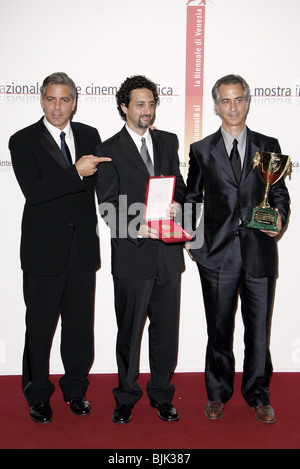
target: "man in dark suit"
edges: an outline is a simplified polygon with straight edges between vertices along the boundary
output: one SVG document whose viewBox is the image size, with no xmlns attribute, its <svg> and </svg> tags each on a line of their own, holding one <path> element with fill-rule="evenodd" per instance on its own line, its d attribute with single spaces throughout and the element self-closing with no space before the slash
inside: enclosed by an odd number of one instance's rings
<svg viewBox="0 0 300 469">
<path fill-rule="evenodd" d="M 145 201 L 146 186 L 149 176 L 172 175 L 176 176 L 175 201 L 170 207 L 170 217 L 174 216 L 184 196 L 185 185 L 179 169 L 178 151 L 178 138 L 173 134 L 148 128 L 154 120 L 156 107 L 159 101 L 156 85 L 141 75 L 125 79 L 117 94 L 117 102 L 120 115 L 127 122 L 122 130 L 105 142 L 97 147 L 96 152 L 98 156 L 106 155 L 112 158 L 112 162 L 101 166 L 102 171 L 97 174 L 96 189 L 102 215 L 112 210 L 116 216 L 107 216 L 106 220 L 111 229 L 112 266 L 115 294 L 115 305 L 118 329 L 117 346 L 117 357 L 119 384 L 113 393 L 117 404 L 112 417 L 115 423 L 128 423 L 132 417 L 131 410 L 143 393 L 136 381 L 139 368 L 139 355 L 142 332 L 147 313 L 150 321 L 149 334 L 149 354 L 151 373 L 151 379 L 147 386 L 147 392 L 152 406 L 158 409 L 158 416 L 166 421 L 178 421 L 178 414 L 171 402 L 174 392 L 174 387 L 169 381 L 177 360 L 178 322 L 181 273 L 184 269 L 182 244 L 168 245 L 159 240 L 157 232 L 149 227 L 142 219 L 135 223 L 137 203 L 141 209 Z M 150 167 L 142 160 L 142 137 L 146 140 L 150 161 Z"/>
<path fill-rule="evenodd" d="M 76 88 L 74 83 L 65 73 L 55 73 L 45 79 L 41 88 L 41 103 L 45 116 L 36 123 L 18 132 L 10 138 L 9 144 L 14 172 L 26 200 L 22 220 L 21 255 L 21 267 L 24 272 L 24 296 L 26 307 L 26 336 L 23 363 L 23 390 L 30 407 L 30 416 L 35 422 L 46 423 L 52 421 L 52 411 L 49 400 L 55 388 L 49 379 L 49 355 L 53 335 L 60 310 L 62 323 L 61 352 L 65 373 L 60 382 L 65 401 L 69 403 L 72 413 L 79 415 L 90 414 L 90 405 L 84 396 L 88 385 L 87 374 L 93 359 L 93 328 L 95 272 L 100 263 L 99 242 L 96 232 L 97 218 L 94 197 L 94 174 L 97 170 L 97 165 L 104 160 L 93 155 L 94 148 L 101 141 L 97 130 L 84 124 L 70 122 L 76 106 Z"/>
<path fill-rule="evenodd" d="M 197 263 L 201 278 L 208 329 L 208 339 L 205 374 L 208 399 L 205 410 L 206 416 L 212 419 L 223 417 L 225 404 L 233 394 L 234 365 L 233 346 L 234 314 L 237 302 L 238 289 L 240 291 L 242 314 L 245 330 L 245 354 L 242 387 L 242 394 L 248 404 L 255 409 L 255 415 L 260 421 L 270 423 L 275 421 L 275 414 L 269 402 L 269 384 L 272 368 L 269 346 L 272 304 L 277 266 L 277 247 L 276 238 L 287 221 L 289 209 L 289 195 L 282 177 L 271 189 L 269 197 L 270 205 L 278 210 L 277 227 L 279 231 L 263 231 L 245 226 L 248 207 L 259 204 L 263 200 L 265 187 L 259 176 L 258 171 L 253 171 L 253 158 L 257 151 L 281 152 L 279 144 L 276 139 L 251 131 L 245 124 L 250 102 L 250 90 L 244 79 L 235 75 L 229 75 L 217 81 L 212 91 L 216 111 L 222 120 L 222 126 L 217 132 L 190 146 L 190 164 L 185 202 L 195 208 L 198 203 L 204 202 L 204 244 L 195 248 L 191 245 L 190 254 Z M 230 155 L 234 144 L 237 139 L 239 173 L 235 174 Z"/>
</svg>

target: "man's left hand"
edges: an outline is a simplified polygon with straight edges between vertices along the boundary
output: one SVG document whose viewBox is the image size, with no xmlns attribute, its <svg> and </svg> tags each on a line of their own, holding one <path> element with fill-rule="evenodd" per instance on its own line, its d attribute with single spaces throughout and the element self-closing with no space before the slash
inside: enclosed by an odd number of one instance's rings
<svg viewBox="0 0 300 469">
<path fill-rule="evenodd" d="M 279 230 L 276 232 L 277 231 L 260 230 L 261 231 L 271 237 L 277 237 L 280 233 L 282 229 L 282 219 L 280 214 L 277 208 L 275 209 L 278 214 L 276 225 L 276 228 Z"/>
<path fill-rule="evenodd" d="M 169 205 L 169 210 L 167 214 L 168 215 L 169 215 L 171 219 L 174 219 L 175 217 L 179 212 L 181 207 L 180 204 L 174 201 L 173 203 Z"/>
</svg>

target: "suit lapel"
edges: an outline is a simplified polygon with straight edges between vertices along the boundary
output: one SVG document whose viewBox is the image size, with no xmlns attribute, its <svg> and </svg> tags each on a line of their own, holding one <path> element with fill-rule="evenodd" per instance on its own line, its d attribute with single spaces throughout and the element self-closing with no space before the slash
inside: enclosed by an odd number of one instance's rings
<svg viewBox="0 0 300 469">
<path fill-rule="evenodd" d="M 149 173 L 146 167 L 138 150 L 136 145 L 124 126 L 120 133 L 120 142 L 123 153 L 124 154 L 124 158 L 128 164 L 129 167 L 133 165 L 135 167 L 140 171 L 144 173 L 149 178 Z"/>
<path fill-rule="evenodd" d="M 220 129 L 219 129 L 214 136 L 211 142 L 211 154 L 215 159 L 217 162 L 230 177 L 236 182 L 236 181 L 230 161 L 228 156 L 227 153 Z"/>
<path fill-rule="evenodd" d="M 84 153 L 84 137 L 80 134 L 78 132 L 74 125 L 73 125 L 71 121 L 71 127 L 73 134 L 75 146 L 75 156 L 76 162 Z"/>
<path fill-rule="evenodd" d="M 40 143 L 55 160 L 59 165 L 65 169 L 67 168 L 67 164 L 62 153 L 60 149 L 51 135 L 45 126 L 42 124 L 43 128 L 42 129 L 42 134 L 40 139 Z"/>
<path fill-rule="evenodd" d="M 43 123 L 43 118 L 39 123 L 41 124 L 41 137 L 40 142 L 42 145 L 55 160 L 62 168 L 66 169 L 68 166 L 62 153 L 60 149 L 51 135 Z M 76 157 L 76 162 L 79 157 L 83 154 L 84 140 L 83 136 L 79 134 L 77 130 L 71 122 L 71 126 L 74 138 Z"/>
<path fill-rule="evenodd" d="M 241 183 L 246 179 L 249 174 L 249 172 L 253 170 L 253 160 L 255 155 L 257 151 L 260 151 L 260 149 L 253 141 L 252 143 L 251 136 L 251 132 L 247 127 L 247 140 L 245 156 L 244 164 L 243 166 L 241 178 Z"/>
<path fill-rule="evenodd" d="M 163 151 L 164 147 L 164 140 L 160 138 L 160 136 L 158 132 L 152 131 L 150 129 L 150 133 L 152 140 L 153 145 L 154 163 L 155 175 L 158 176 L 161 174 L 162 160 Z"/>
<path fill-rule="evenodd" d="M 216 133 L 212 140 L 211 144 L 212 146 L 211 153 L 218 163 L 232 178 L 236 183 L 236 181 L 225 146 L 220 129 Z M 241 177 L 240 184 L 245 180 L 249 173 L 253 168 L 253 159 L 256 152 L 260 150 L 251 139 L 251 131 L 247 128 L 247 142 L 246 146 L 245 157 Z"/>
</svg>

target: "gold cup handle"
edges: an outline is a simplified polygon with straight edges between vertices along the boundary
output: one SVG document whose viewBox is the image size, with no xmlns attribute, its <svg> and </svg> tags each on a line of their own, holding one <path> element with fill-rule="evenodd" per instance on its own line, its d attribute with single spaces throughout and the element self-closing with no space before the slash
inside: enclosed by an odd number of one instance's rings
<svg viewBox="0 0 300 469">
<path fill-rule="evenodd" d="M 270 208 L 270 205 L 268 201 L 268 197 L 271 186 L 276 182 L 286 173 L 290 176 L 292 171 L 292 165 L 291 160 L 289 156 L 279 155 L 274 153 L 266 152 L 257 152 L 253 160 L 253 169 L 258 168 L 259 174 L 264 181 L 266 185 L 263 201 L 259 205 L 259 207 L 266 208 Z M 271 158 L 274 156 L 285 158 L 285 163 L 282 168 L 277 178 L 272 183 L 270 180 L 270 175 L 267 171 L 266 178 L 263 178 L 262 173 L 261 175 L 263 162 L 262 161 L 262 154 L 268 156 L 266 157 Z"/>
</svg>

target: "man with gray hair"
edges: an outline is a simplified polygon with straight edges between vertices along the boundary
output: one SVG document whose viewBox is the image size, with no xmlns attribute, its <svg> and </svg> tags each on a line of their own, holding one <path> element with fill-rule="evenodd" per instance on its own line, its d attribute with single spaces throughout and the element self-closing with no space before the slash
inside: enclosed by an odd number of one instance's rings
<svg viewBox="0 0 300 469">
<path fill-rule="evenodd" d="M 263 423 L 275 423 L 275 414 L 269 399 L 269 385 L 272 369 L 269 345 L 272 307 L 277 269 L 277 247 L 276 238 L 288 220 L 289 196 L 283 178 L 273 185 L 269 193 L 270 204 L 278 210 L 277 231 L 269 231 L 250 228 L 244 224 L 249 207 L 260 203 L 264 196 L 265 186 L 260 179 L 257 171 L 253 171 L 253 159 L 257 151 L 282 153 L 277 139 L 251 131 L 245 124 L 250 102 L 250 90 L 244 79 L 237 75 L 228 75 L 218 80 L 212 90 L 215 110 L 222 120 L 221 128 L 213 134 L 190 146 L 190 161 L 185 202 L 195 206 L 204 200 L 204 242 L 201 248 L 190 249 L 190 255 L 197 263 L 201 279 L 207 323 L 208 339 L 206 358 L 205 378 L 208 400 L 205 409 L 206 416 L 211 419 L 224 417 L 224 406 L 233 394 L 234 368 L 233 342 L 234 320 L 238 291 L 240 295 L 245 334 L 245 355 L 242 386 L 242 393 L 245 400 L 255 411 L 256 418 Z"/>
<path fill-rule="evenodd" d="M 95 157 L 92 153 L 101 140 L 97 130 L 84 124 L 71 122 L 77 103 L 75 83 L 64 73 L 54 73 L 46 78 L 42 84 L 40 101 L 45 115 L 37 122 L 21 130 L 10 138 L 9 144 L 14 172 L 25 198 L 25 204 L 22 222 L 21 253 L 21 265 L 24 281 L 24 297 L 26 305 L 26 333 L 23 363 L 23 391 L 30 407 L 30 416 L 33 421 L 46 424 L 52 420 L 52 411 L 49 401 L 55 387 L 49 379 L 49 354 L 59 311 L 61 315 L 61 354 L 65 372 L 60 382 L 65 401 L 70 404 L 71 412 L 77 415 L 86 415 L 90 413 L 90 405 L 84 396 L 88 385 L 87 375 L 93 360 L 93 331 L 95 272 L 100 263 L 99 242 L 96 232 L 97 219 L 94 198 L 94 177 L 98 164 L 109 159 Z"/>
</svg>

